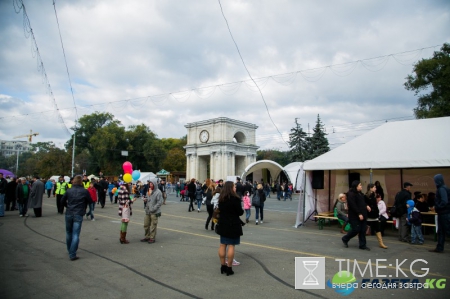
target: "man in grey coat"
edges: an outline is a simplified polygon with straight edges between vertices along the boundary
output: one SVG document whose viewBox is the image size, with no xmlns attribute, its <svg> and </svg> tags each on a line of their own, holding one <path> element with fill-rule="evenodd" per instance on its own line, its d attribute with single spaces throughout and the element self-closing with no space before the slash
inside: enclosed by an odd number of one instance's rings
<svg viewBox="0 0 450 299">
<path fill-rule="evenodd" d="M 33 181 L 33 183 L 31 189 L 30 200 L 31 198 L 30 208 L 33 208 L 34 212 L 35 215 L 31 217 L 41 217 L 42 215 L 42 207 L 43 195 L 45 191 L 45 187 L 43 182 L 40 180 L 39 176 L 34 176 Z"/>
<path fill-rule="evenodd" d="M 144 202 L 146 202 L 145 211 L 146 215 L 144 217 L 144 223 L 145 237 L 140 241 L 142 242 L 155 243 L 156 232 L 157 230 L 158 219 L 161 215 L 161 206 L 163 202 L 163 198 L 162 193 L 158 188 L 158 184 L 157 183 L 156 178 L 152 178 L 149 184 L 148 199 L 144 199 Z"/>
</svg>

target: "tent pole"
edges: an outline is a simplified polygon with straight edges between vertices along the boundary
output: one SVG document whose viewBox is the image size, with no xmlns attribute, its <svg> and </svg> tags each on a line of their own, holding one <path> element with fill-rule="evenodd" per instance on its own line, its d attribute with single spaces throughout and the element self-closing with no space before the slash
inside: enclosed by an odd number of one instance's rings
<svg viewBox="0 0 450 299">
<path fill-rule="evenodd" d="M 302 226 L 305 222 L 305 219 L 306 215 L 305 211 L 306 201 L 306 173 L 307 175 L 306 171 L 304 171 L 303 178 L 303 209 L 303 213 Z"/>
<path fill-rule="evenodd" d="M 331 197 L 331 170 L 329 170 L 328 173 L 328 188 L 329 192 L 328 190 L 329 200 L 329 207 L 328 211 L 332 210 L 331 209 L 331 201 L 330 203 Z"/>
<path fill-rule="evenodd" d="M 371 167 L 370 169 L 370 183 L 374 182 L 373 181 L 373 171 Z"/>
</svg>

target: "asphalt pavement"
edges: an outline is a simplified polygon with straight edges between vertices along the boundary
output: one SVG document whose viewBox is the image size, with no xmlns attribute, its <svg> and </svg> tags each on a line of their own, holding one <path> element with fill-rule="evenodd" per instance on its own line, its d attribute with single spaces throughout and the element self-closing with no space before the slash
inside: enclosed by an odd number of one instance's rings
<svg viewBox="0 0 450 299">
<path fill-rule="evenodd" d="M 450 279 L 450 244 L 446 243 L 446 251 L 442 253 L 429 253 L 435 245 L 433 234 L 425 235 L 425 245 L 415 246 L 397 241 L 397 232 L 391 229 L 387 230 L 384 242 L 389 248 L 380 249 L 374 236 L 367 236 L 369 251 L 358 249 L 356 237 L 349 242 L 349 248 L 344 248 L 339 227 L 335 223 L 320 230 L 315 222 L 309 221 L 302 227 L 294 228 L 298 199 L 279 201 L 274 196 L 266 201 L 263 224 L 254 225 L 254 208 L 250 223 L 244 226 L 240 245 L 236 247 L 236 258 L 241 264 L 232 268 L 236 274 L 228 277 L 220 273 L 220 263 L 218 257 L 219 237 L 212 230 L 205 230 L 206 209 L 203 205 L 201 212 L 188 212 L 188 202 L 181 202 L 174 194 L 170 194 L 159 219 L 156 243 L 151 244 L 140 242 L 144 235 L 143 222 L 144 215 L 143 202 L 139 200 L 135 202 L 127 236 L 130 244 L 119 244 L 120 219 L 117 205 L 108 202 L 103 209 L 97 205 L 94 212 L 96 221 L 83 221 L 78 252 L 79 260 L 69 261 L 65 243 L 65 226 L 64 215 L 57 214 L 55 198 L 44 198 L 43 217 L 39 218 L 26 217 L 20 218 L 17 211 L 7 211 L 0 221 L 0 298 L 219 298 L 338 298 L 342 296 L 326 285 L 324 289 L 296 289 L 296 257 L 325 257 L 325 281 L 331 280 L 338 271 L 346 269 L 347 262 L 359 285 L 347 298 L 375 298 L 393 296 L 397 299 L 418 296 L 429 298 L 448 298 Z M 428 279 L 434 288 L 422 289 L 390 289 L 362 288 L 363 279 L 375 282 L 397 283 L 397 278 L 423 283 Z M 360 270 L 353 271 L 355 264 Z"/>
</svg>

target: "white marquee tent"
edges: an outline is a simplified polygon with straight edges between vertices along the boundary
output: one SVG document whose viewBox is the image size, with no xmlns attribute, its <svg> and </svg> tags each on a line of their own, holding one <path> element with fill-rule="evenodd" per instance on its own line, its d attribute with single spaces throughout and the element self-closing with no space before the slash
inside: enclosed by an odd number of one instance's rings
<svg viewBox="0 0 450 299">
<path fill-rule="evenodd" d="M 349 174 L 356 173 L 364 188 L 369 182 L 379 181 L 384 189 L 385 199 L 388 205 L 393 203 L 394 196 L 401 188 L 403 182 L 407 181 L 413 183 L 412 192 L 419 191 L 426 193 L 435 191 L 433 176 L 441 172 L 450 183 L 450 140 L 448 132 L 450 125 L 450 117 L 392 122 L 386 123 L 358 137 L 343 145 L 312 160 L 305 162 L 303 166 L 307 177 L 311 178 L 312 170 L 325 170 L 324 180 L 325 188 L 321 190 L 314 190 L 315 196 L 306 197 L 299 205 L 298 213 L 302 212 L 302 220 L 313 211 L 315 206 L 314 197 L 317 197 L 317 208 L 319 212 L 332 209 L 332 204 L 339 193 L 348 191 Z M 301 225 L 301 221 L 297 220 L 296 226 Z M 299 207 L 304 204 L 303 208 Z"/>
</svg>

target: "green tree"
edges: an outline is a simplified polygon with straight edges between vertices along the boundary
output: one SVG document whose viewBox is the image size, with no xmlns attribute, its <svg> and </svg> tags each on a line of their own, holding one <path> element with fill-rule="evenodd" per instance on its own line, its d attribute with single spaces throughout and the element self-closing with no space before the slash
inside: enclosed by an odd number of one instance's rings
<svg viewBox="0 0 450 299">
<path fill-rule="evenodd" d="M 186 167 L 186 158 L 185 151 L 178 148 L 174 148 L 170 150 L 169 150 L 165 159 L 162 164 L 162 168 L 170 172 L 175 171 L 185 171 Z"/>
<path fill-rule="evenodd" d="M 276 162 L 282 166 L 285 166 L 290 163 L 289 155 L 288 152 L 281 151 L 274 149 L 270 149 L 266 150 L 258 150 L 256 159 L 257 161 L 264 160 L 270 160 Z"/>
<path fill-rule="evenodd" d="M 291 133 L 289 135 L 289 139 L 288 143 L 290 148 L 289 152 L 290 156 L 290 162 L 302 162 L 308 159 L 308 140 L 306 132 L 304 132 L 300 124 L 298 123 L 296 117 L 295 122 L 296 126 L 291 129 Z"/>
<path fill-rule="evenodd" d="M 326 135 L 325 129 L 322 123 L 319 114 L 317 117 L 317 121 L 315 126 L 313 129 L 313 134 L 308 140 L 308 149 L 309 153 L 307 158 L 309 159 L 309 160 L 319 156 L 329 151 L 330 150 L 329 145 L 328 139 L 326 137 L 327 133 Z"/>
<path fill-rule="evenodd" d="M 407 82 L 404 85 L 407 90 L 414 91 L 415 95 L 419 95 L 416 108 L 414 108 L 414 113 L 417 119 L 450 116 L 450 44 L 446 43 L 442 46 L 440 51 L 435 51 L 432 58 L 427 59 L 423 59 L 416 63 L 413 68 L 413 74 L 406 77 Z"/>
<path fill-rule="evenodd" d="M 125 128 L 116 122 L 112 122 L 105 126 L 97 129 L 90 139 L 89 142 L 92 149 L 90 152 L 94 161 L 98 163 L 97 169 L 108 175 L 122 173 L 122 165 L 119 161 L 124 160 L 121 156 L 121 150 L 127 147 L 125 139 Z"/>
<path fill-rule="evenodd" d="M 95 112 L 91 114 L 83 116 L 79 119 L 77 127 L 70 128 L 75 132 L 76 139 L 75 140 L 75 145 L 76 154 L 78 154 L 84 149 L 92 149 L 92 145 L 90 142 L 90 140 L 97 130 L 110 124 L 120 125 L 120 121 L 116 120 L 111 113 L 105 113 Z M 70 139 L 66 143 L 66 149 L 71 148 L 73 143 L 73 134 Z"/>
<path fill-rule="evenodd" d="M 143 124 L 135 126 L 130 126 L 125 133 L 126 146 L 124 149 L 128 151 L 128 157 L 124 157 L 133 164 L 133 169 L 139 169 L 142 171 L 148 170 L 148 165 L 147 160 L 145 155 L 146 151 L 146 146 L 153 143 L 157 138 L 156 134 L 150 130 L 150 128 Z"/>
</svg>

